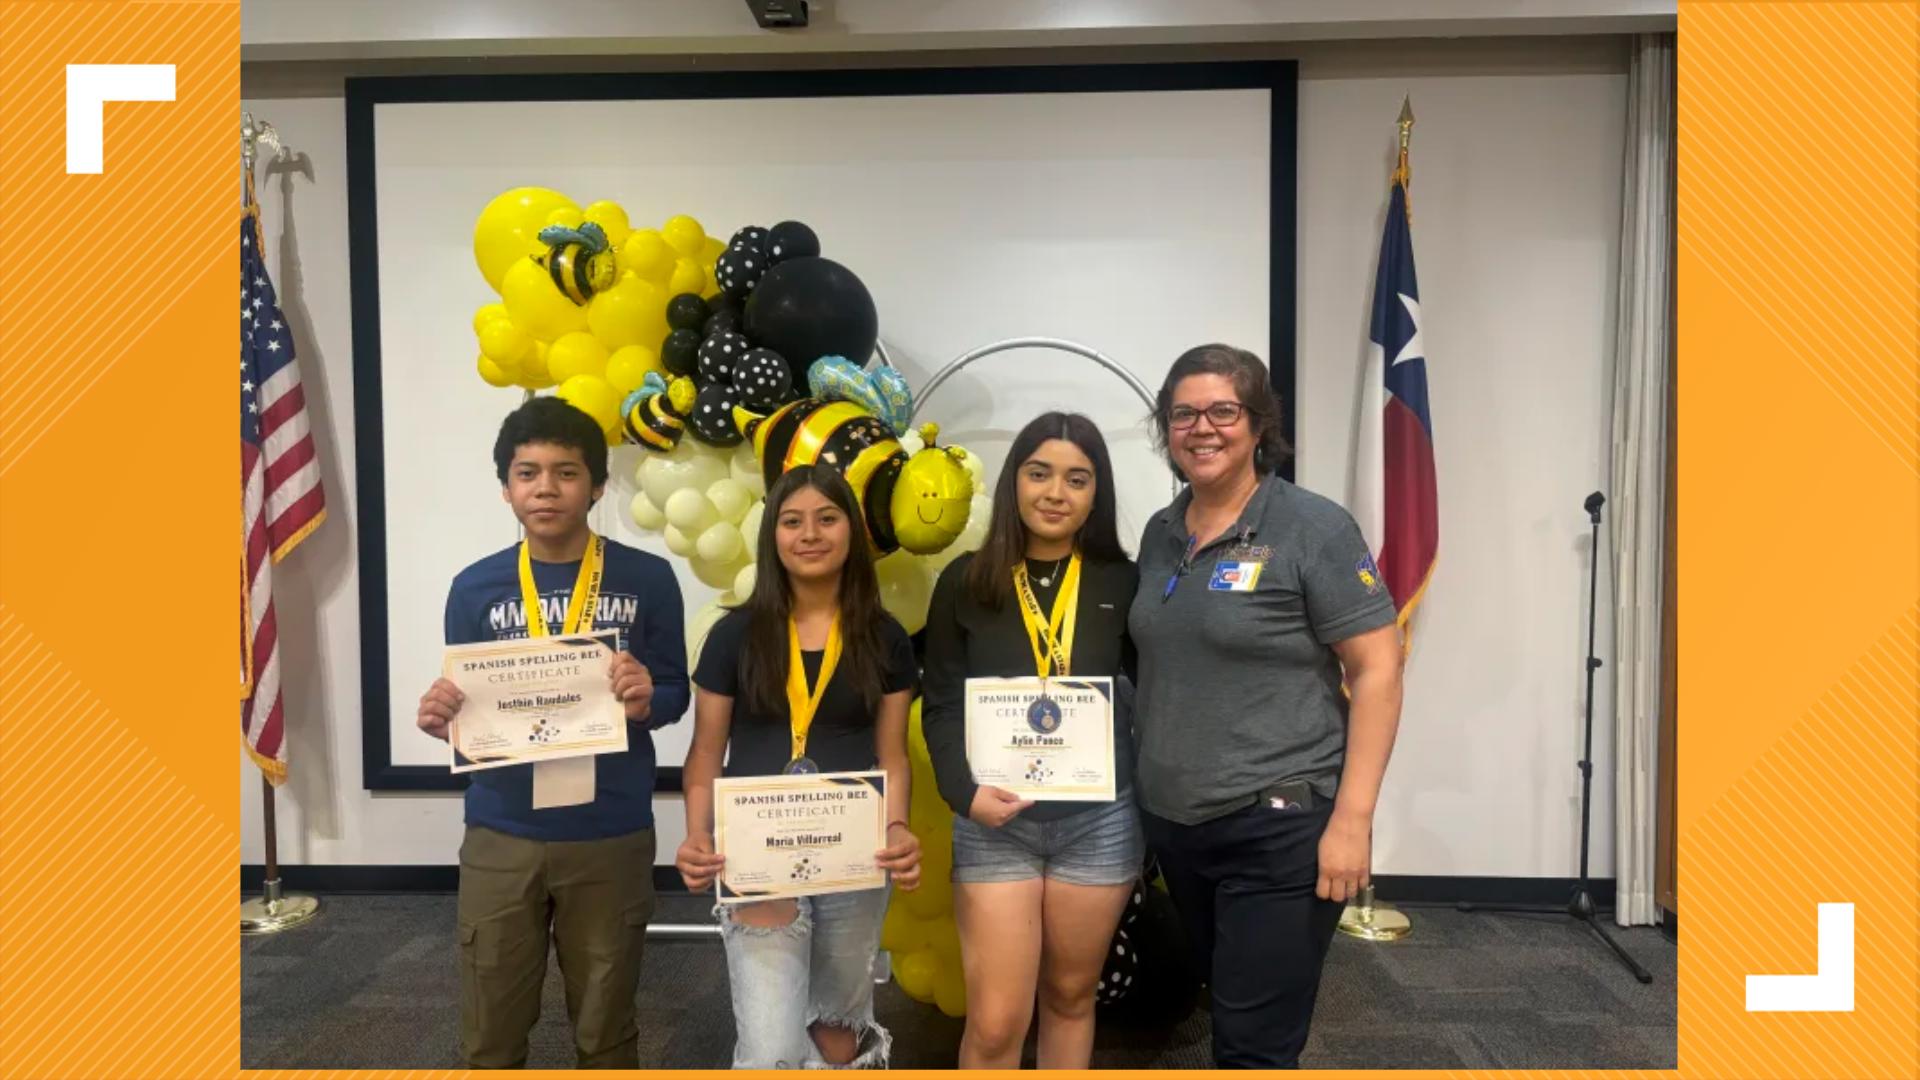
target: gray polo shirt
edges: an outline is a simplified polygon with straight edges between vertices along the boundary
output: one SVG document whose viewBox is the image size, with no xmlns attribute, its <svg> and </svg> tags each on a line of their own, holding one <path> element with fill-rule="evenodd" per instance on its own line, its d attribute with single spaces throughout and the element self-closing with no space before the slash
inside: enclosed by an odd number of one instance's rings
<svg viewBox="0 0 1920 1080">
<path fill-rule="evenodd" d="M 1264 478 L 1236 525 L 1183 560 L 1189 538 L 1185 525 L 1190 488 L 1148 522 L 1139 549 L 1140 585 L 1129 616 L 1129 630 L 1140 654 L 1135 724 L 1138 747 L 1137 789 L 1143 806 L 1156 816 L 1182 824 L 1200 824 L 1249 805 L 1263 789 L 1282 780 L 1305 779 L 1323 798 L 1333 798 L 1344 757 L 1347 703 L 1333 643 L 1395 622 L 1395 609 L 1357 525 L 1342 506 L 1276 477 Z"/>
</svg>

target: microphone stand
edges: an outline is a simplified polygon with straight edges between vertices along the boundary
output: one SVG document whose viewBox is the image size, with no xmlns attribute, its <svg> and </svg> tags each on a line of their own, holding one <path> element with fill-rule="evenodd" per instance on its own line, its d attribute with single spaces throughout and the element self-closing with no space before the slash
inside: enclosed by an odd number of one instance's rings
<svg viewBox="0 0 1920 1080">
<path fill-rule="evenodd" d="M 1600 922 L 1590 888 L 1589 870 L 1594 690 L 1596 673 L 1603 664 L 1596 654 L 1597 626 L 1597 584 L 1599 531 L 1605 497 L 1597 491 L 1588 496 L 1584 504 L 1592 525 L 1592 544 L 1590 549 L 1589 638 L 1586 662 L 1586 685 L 1583 756 L 1577 764 L 1582 776 L 1581 825 L 1578 880 L 1565 911 L 1570 917 L 1587 925 L 1641 984 L 1651 984 L 1652 976 L 1624 950 Z M 1480 911 L 1494 913 L 1546 913 L 1555 909 L 1514 905 L 1480 905 L 1462 902 L 1456 906 L 1462 912 Z"/>
</svg>

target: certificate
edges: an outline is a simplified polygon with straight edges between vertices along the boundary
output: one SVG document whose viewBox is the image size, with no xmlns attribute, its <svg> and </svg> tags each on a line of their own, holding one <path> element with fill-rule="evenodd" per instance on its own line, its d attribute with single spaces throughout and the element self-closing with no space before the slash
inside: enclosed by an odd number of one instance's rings
<svg viewBox="0 0 1920 1080">
<path fill-rule="evenodd" d="M 618 636 L 612 631 L 594 634 L 539 638 L 448 647 L 443 662 L 443 675 L 460 689 L 465 699 L 448 728 L 452 771 L 460 772 L 622 751 L 628 747 L 625 709 L 612 691 L 609 672 Z"/>
<path fill-rule="evenodd" d="M 876 853 L 886 847 L 885 772 L 878 771 L 727 778 L 715 780 L 715 845 L 727 862 L 717 884 L 720 903 L 736 903 L 886 887 L 887 875 L 876 863 Z"/>
<path fill-rule="evenodd" d="M 967 757 L 975 783 L 995 786 L 1031 800 L 1110 801 L 1116 798 L 1113 725 L 1113 687 L 1111 677 L 1047 679 L 1030 678 L 971 678 L 966 680 L 965 719 Z"/>
</svg>

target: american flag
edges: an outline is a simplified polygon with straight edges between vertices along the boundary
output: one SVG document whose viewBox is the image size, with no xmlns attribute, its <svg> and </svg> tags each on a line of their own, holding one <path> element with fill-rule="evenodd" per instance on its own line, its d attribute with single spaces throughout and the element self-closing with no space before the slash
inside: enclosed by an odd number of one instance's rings
<svg viewBox="0 0 1920 1080">
<path fill-rule="evenodd" d="M 325 502 L 292 341 L 265 267 L 257 208 L 249 181 L 247 209 L 241 220 L 241 341 L 240 420 L 242 443 L 243 551 L 241 593 L 242 732 L 248 754 L 274 784 L 285 780 L 287 763 L 276 622 L 271 586 L 273 564 L 285 557 L 325 519 Z"/>
<path fill-rule="evenodd" d="M 1377 267 L 1355 482 L 1356 497 L 1353 509 L 1368 544 L 1376 551 L 1380 574 L 1395 605 L 1403 633 L 1423 596 L 1437 560 L 1438 510 L 1433 432 L 1419 298 L 1411 240 L 1406 186 L 1405 156 L 1392 181 L 1389 209 Z"/>
</svg>

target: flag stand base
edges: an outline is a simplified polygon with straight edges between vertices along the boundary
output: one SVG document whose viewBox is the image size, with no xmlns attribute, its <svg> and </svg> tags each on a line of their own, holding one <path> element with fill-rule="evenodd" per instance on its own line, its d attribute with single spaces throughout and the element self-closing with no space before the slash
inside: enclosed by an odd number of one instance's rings
<svg viewBox="0 0 1920 1080">
<path fill-rule="evenodd" d="M 282 895 L 280 879 L 265 881 L 263 896 L 242 901 L 240 926 L 242 935 L 260 935 L 276 933 L 299 926 L 311 920 L 318 913 L 319 903 L 317 898 L 301 894 Z"/>
<path fill-rule="evenodd" d="M 1338 927 L 1342 933 L 1368 941 L 1394 941 L 1411 933 L 1411 923 L 1407 916 L 1389 905 L 1377 904 L 1374 900 L 1372 888 L 1370 884 L 1360 894 L 1356 902 L 1345 908 Z"/>
</svg>

